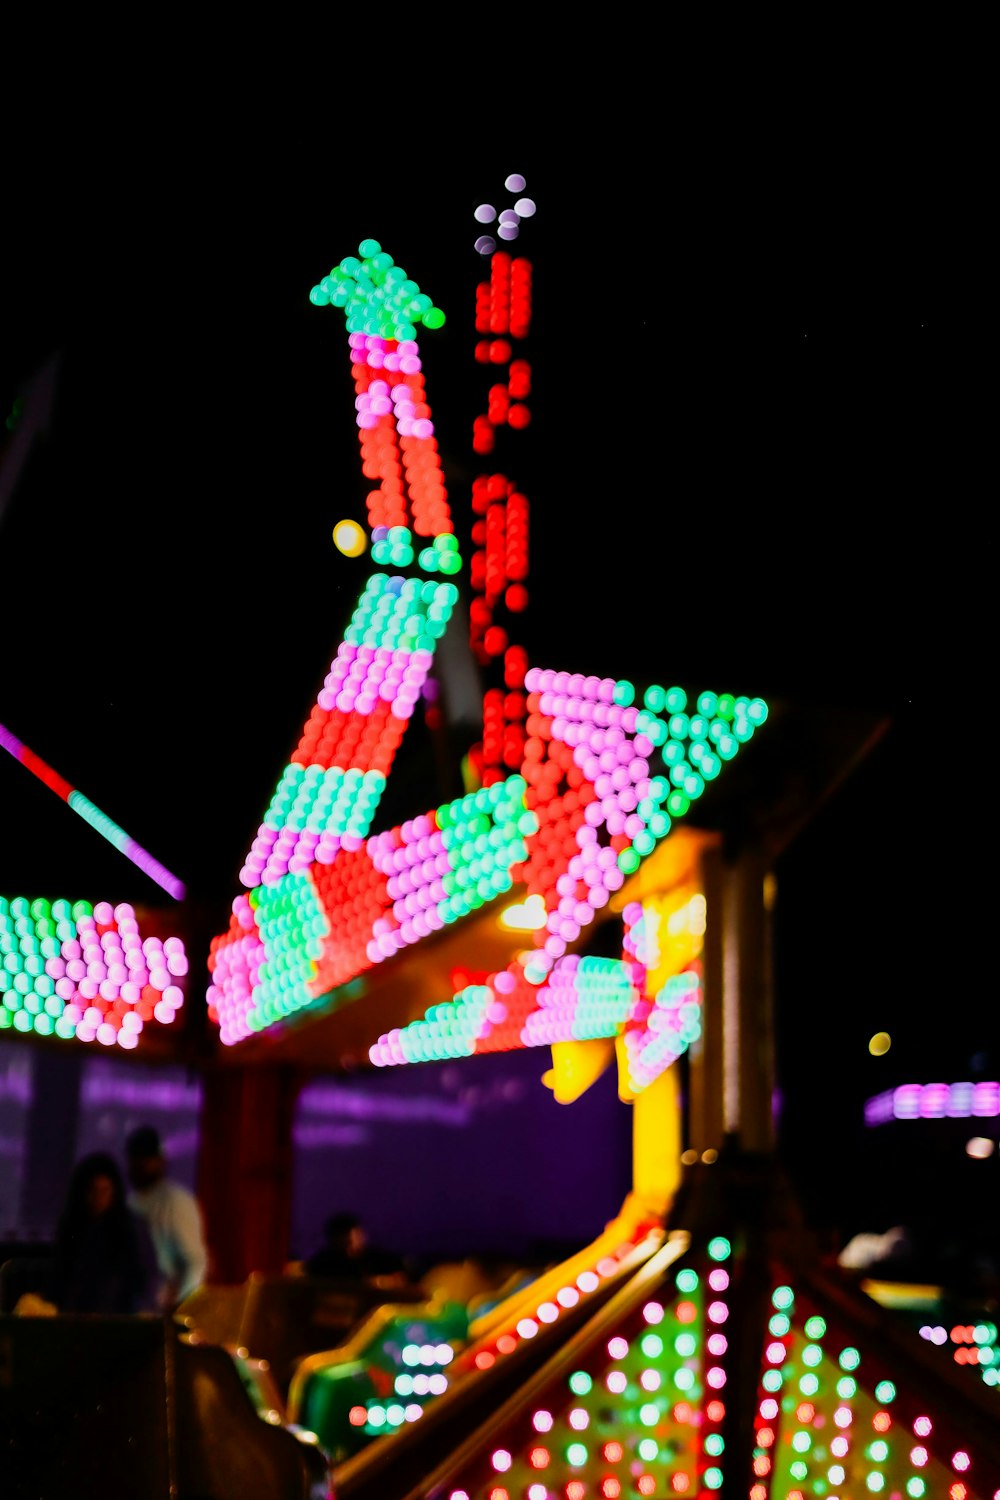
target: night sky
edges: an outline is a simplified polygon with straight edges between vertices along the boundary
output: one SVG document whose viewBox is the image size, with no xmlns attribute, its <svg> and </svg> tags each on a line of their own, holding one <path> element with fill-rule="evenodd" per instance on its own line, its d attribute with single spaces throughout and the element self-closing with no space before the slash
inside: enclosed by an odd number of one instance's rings
<svg viewBox="0 0 1000 1500">
<path fill-rule="evenodd" d="M 780 860 L 777 975 L 785 1118 L 802 1124 L 830 1171 L 867 1095 L 903 1082 L 997 1076 L 996 1027 L 977 890 L 983 879 L 966 850 L 986 814 L 979 755 L 990 691 L 960 687 L 976 637 L 981 543 L 968 535 L 964 458 L 977 422 L 968 351 L 980 336 L 961 275 L 960 203 L 939 160 L 884 172 L 881 158 L 788 144 L 764 161 L 703 148 L 679 173 L 618 131 L 592 162 L 580 132 L 564 152 L 491 147 L 476 166 L 445 149 L 357 175 L 281 155 L 232 164 L 220 139 L 204 150 L 182 137 L 137 178 L 122 159 L 70 174 L 46 204 L 19 215 L 3 241 L 0 401 L 15 425 L 0 441 L 0 569 L 3 617 L 0 721 L 219 911 L 224 926 L 242 860 L 341 636 L 367 564 L 342 558 L 329 539 L 333 522 L 364 511 L 343 315 L 309 304 L 310 286 L 373 235 L 448 315 L 444 329 L 419 335 L 429 398 L 459 534 L 486 378 L 472 357 L 474 288 L 488 264 L 475 250 L 477 203 L 511 204 L 504 176 L 521 171 L 538 210 L 509 249 L 534 261 L 533 424 L 489 460 L 521 483 L 532 505 L 532 595 L 522 638 L 537 665 L 871 710 L 892 728 Z M 0 892 L 161 902 L 165 897 L 10 757 L 0 754 Z M 40 407 L 16 406 L 42 381 L 53 399 L 12 485 L 14 450 Z M 885 1028 L 895 1039 L 886 1058 L 869 1057 L 867 1038 Z"/>
</svg>

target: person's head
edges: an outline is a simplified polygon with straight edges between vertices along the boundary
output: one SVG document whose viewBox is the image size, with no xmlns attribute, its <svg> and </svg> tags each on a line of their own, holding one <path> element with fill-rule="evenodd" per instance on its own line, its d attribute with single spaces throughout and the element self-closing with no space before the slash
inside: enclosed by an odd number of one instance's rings
<svg viewBox="0 0 1000 1500">
<path fill-rule="evenodd" d="M 352 1212 L 342 1211 L 329 1217 L 324 1226 L 327 1243 L 351 1257 L 361 1255 L 367 1243 L 367 1236 L 360 1218 Z"/>
<path fill-rule="evenodd" d="M 132 1130 L 126 1139 L 127 1170 L 130 1183 L 136 1189 L 150 1187 L 165 1175 L 166 1163 L 157 1131 L 152 1126 L 139 1126 Z"/>
<path fill-rule="evenodd" d="M 121 1208 L 125 1199 L 125 1187 L 120 1168 L 112 1156 L 104 1152 L 96 1152 L 83 1157 L 76 1163 L 71 1176 L 67 1200 L 67 1209 L 70 1217 L 94 1219 Z"/>
</svg>

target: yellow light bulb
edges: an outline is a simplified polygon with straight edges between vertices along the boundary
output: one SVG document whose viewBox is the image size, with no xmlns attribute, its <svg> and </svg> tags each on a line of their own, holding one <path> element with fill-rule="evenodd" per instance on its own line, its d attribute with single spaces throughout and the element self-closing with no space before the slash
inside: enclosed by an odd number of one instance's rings
<svg viewBox="0 0 1000 1500">
<path fill-rule="evenodd" d="M 365 531 L 356 521 L 349 519 L 343 519 L 334 526 L 332 534 L 334 543 L 342 554 L 349 557 L 357 557 L 363 554 L 367 549 L 367 537 Z"/>
</svg>

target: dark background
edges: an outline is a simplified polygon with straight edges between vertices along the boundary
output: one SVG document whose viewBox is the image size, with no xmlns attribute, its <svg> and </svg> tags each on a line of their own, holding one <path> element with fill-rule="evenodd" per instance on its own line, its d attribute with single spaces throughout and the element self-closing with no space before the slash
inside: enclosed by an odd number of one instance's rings
<svg viewBox="0 0 1000 1500">
<path fill-rule="evenodd" d="M 778 862 L 776 980 L 783 1143 L 815 1215 L 835 1221 L 887 1214 L 887 1197 L 860 1114 L 864 1098 L 900 1083 L 997 1076 L 997 1030 L 984 926 L 990 673 L 975 666 L 986 624 L 984 486 L 970 460 L 985 409 L 977 367 L 988 339 L 967 193 L 944 137 L 775 134 L 670 138 L 646 108 L 636 120 L 582 124 L 556 148 L 503 146 L 494 130 L 479 160 L 459 134 L 389 158 L 276 150 L 253 158 L 223 138 L 155 140 L 141 159 L 112 144 L 89 161 L 21 154 L 6 184 L 11 214 L 2 248 L 2 411 L 15 419 L 0 458 L 11 474 L 20 399 L 40 380 L 52 398 L 0 514 L 0 721 L 218 910 L 224 927 L 240 865 L 346 624 L 367 564 L 339 556 L 329 534 L 341 516 L 363 517 L 363 494 L 342 315 L 309 304 L 309 287 L 372 234 L 448 314 L 445 329 L 420 335 L 429 398 L 459 531 L 466 524 L 472 418 L 485 406 L 485 375 L 472 359 L 478 201 L 508 205 L 504 176 L 520 170 L 539 209 L 512 248 L 535 263 L 532 424 L 487 460 L 522 484 L 532 505 L 532 595 L 522 638 L 535 664 L 870 712 L 892 726 Z M 0 892 L 161 902 L 163 894 L 6 754 L 0 757 Z M 402 763 L 393 779 L 404 817 L 437 800 L 407 786 Z M 894 1039 L 885 1058 L 869 1056 L 869 1036 L 884 1028 Z"/>
</svg>

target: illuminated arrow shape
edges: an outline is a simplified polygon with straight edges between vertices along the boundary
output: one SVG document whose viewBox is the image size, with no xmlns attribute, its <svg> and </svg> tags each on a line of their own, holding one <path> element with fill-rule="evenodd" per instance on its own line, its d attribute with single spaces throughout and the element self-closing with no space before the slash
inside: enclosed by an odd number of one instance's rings
<svg viewBox="0 0 1000 1500">
<path fill-rule="evenodd" d="M 240 874 L 252 895 L 236 901 L 230 930 L 211 944 L 209 1005 L 230 1042 L 316 996 L 316 988 L 342 983 L 379 958 L 395 938 L 385 899 L 361 850 L 375 816 L 393 759 L 426 681 L 436 643 L 446 627 L 458 595 L 453 583 L 379 572 L 369 577 L 291 761 L 282 774 Z M 341 307 L 347 321 L 364 471 L 382 482 L 370 501 L 374 561 L 400 567 L 414 563 L 410 529 L 431 541 L 417 559 L 426 572 L 452 574 L 461 566 L 422 378 L 415 326 L 439 327 L 445 317 L 374 240 L 359 245 L 360 258 L 347 257 L 310 292 L 314 305 Z M 325 899 L 347 872 L 366 888 L 371 927 L 359 934 L 362 946 L 325 941 L 338 924 L 328 918 Z M 275 940 L 290 924 L 299 937 L 296 945 Z"/>
<path fill-rule="evenodd" d="M 445 324 L 444 314 L 374 238 L 360 243 L 358 256 L 346 256 L 309 294 L 314 305 L 342 309 L 347 325 L 363 473 L 379 483 L 367 498 L 368 519 L 374 542 L 373 559 L 379 564 L 400 565 L 413 561 L 410 531 L 432 542 L 419 553 L 419 564 L 428 572 L 456 573 L 461 566 L 416 340 L 418 325 L 434 330 Z"/>
<path fill-rule="evenodd" d="M 540 947 L 527 972 L 536 983 L 592 922 L 595 914 L 653 850 L 768 716 L 764 700 L 703 691 L 690 712 L 685 689 L 650 686 L 637 706 L 632 682 L 530 668 L 524 681 L 528 692 L 527 738 L 523 771 L 528 784 L 527 804 L 538 817 L 539 831 L 529 844 L 529 859 L 514 873 L 532 895 L 543 897 L 547 911 L 546 930 L 535 938 Z"/>
<path fill-rule="evenodd" d="M 369 965 L 399 950 L 408 925 L 382 916 L 390 892 L 371 877 L 373 847 L 360 854 L 400 741 L 458 592 L 451 585 L 378 574 L 369 579 L 293 758 L 276 790 L 240 877 L 255 889 L 235 902 L 230 930 L 211 944 L 209 1006 L 229 1042 L 266 1026 L 347 983 Z M 530 716 L 523 769 L 533 826 L 514 876 L 546 904 L 546 929 L 525 972 L 505 975 L 528 1013 L 538 1006 L 538 987 L 605 902 L 656 845 L 768 713 L 762 701 L 703 693 L 692 717 L 682 689 L 649 688 L 639 709 L 630 682 L 533 669 L 526 678 Z M 361 433 L 383 424 L 387 436 L 433 442 L 428 410 L 419 412 L 402 377 L 420 372 L 414 323 L 444 321 L 375 241 L 363 241 L 361 262 L 349 256 L 310 294 L 314 303 L 346 309 Z M 407 526 L 383 524 L 390 514 L 377 511 L 375 560 L 406 566 L 414 557 Z M 352 945 L 336 928 L 344 876 L 353 891 L 370 886 L 363 928 Z M 436 545 L 419 553 L 421 566 L 453 572 L 460 564 L 456 549 Z M 383 472 L 362 443 L 362 456 L 382 478 L 377 506 L 389 505 L 394 471 Z M 414 528 L 430 536 L 445 512 L 415 509 Z M 434 929 L 421 912 L 413 912 L 405 942 L 418 941 Z M 665 774 L 651 774 L 648 759 L 661 746 Z M 388 371 L 397 381 L 374 382 L 371 371 Z"/>
<path fill-rule="evenodd" d="M 491 1024 L 473 1036 L 476 1044 L 532 1046 L 546 1041 L 580 1039 L 569 1022 L 557 1038 L 529 1026 L 529 1015 L 549 1004 L 539 987 L 610 897 L 651 852 L 768 715 L 763 700 L 703 691 L 689 715 L 685 690 L 650 687 L 637 708 L 631 682 L 532 669 L 528 674 L 529 716 L 524 775 L 453 803 L 452 808 L 484 806 L 474 815 L 483 818 L 491 796 L 516 782 L 530 821 L 519 824 L 524 856 L 504 866 L 500 888 L 476 887 L 476 906 L 520 882 L 546 903 L 546 928 L 535 935 L 538 951 L 499 979 L 512 988 L 502 1031 Z M 369 841 L 363 850 L 348 850 L 344 837 L 327 866 L 309 862 L 236 901 L 230 931 L 211 945 L 209 1005 L 230 1043 L 321 999 L 435 929 L 474 908 L 467 899 L 421 903 L 419 884 L 407 871 L 409 913 L 389 886 L 388 858 L 407 845 L 405 860 L 418 861 L 426 881 L 441 851 L 426 842 L 440 826 L 415 822 Z M 626 1044 L 637 1089 L 655 1077 L 669 1051 L 663 1036 L 641 1038 L 637 1031 Z M 434 1008 L 435 1021 L 444 1024 L 447 1006 L 461 998 L 465 1042 L 473 998 L 462 992 Z M 588 998 L 598 972 L 585 966 L 581 976 Z M 339 915 L 362 902 L 363 922 Z M 619 1031 L 638 1018 L 626 1011 L 616 1018 Z M 379 1060 L 413 1061 L 381 1050 Z M 498 997 L 482 996 L 486 1008 Z"/>
<path fill-rule="evenodd" d="M 341 849 L 358 850 L 372 824 L 390 767 L 429 672 L 435 649 L 459 596 L 452 583 L 379 572 L 368 579 L 289 765 L 285 768 L 240 874 L 245 886 L 273 885 L 287 874 L 302 874 L 312 863 L 331 864 Z M 419 555 L 419 566 L 432 573 L 455 574 L 461 565 L 423 382 L 416 326 L 441 327 L 445 317 L 377 241 L 368 238 L 359 245 L 359 256 L 346 256 L 309 294 L 314 305 L 341 308 L 346 318 L 364 474 L 380 478 L 379 500 L 369 496 L 374 561 L 393 567 L 414 563 L 411 530 L 434 541 Z M 367 451 L 366 437 L 378 429 Z"/>
</svg>

